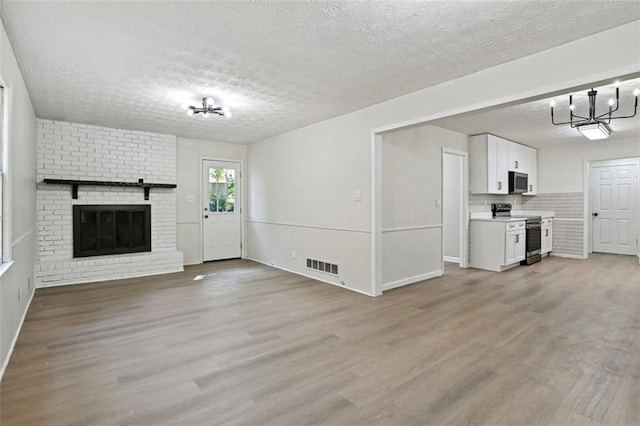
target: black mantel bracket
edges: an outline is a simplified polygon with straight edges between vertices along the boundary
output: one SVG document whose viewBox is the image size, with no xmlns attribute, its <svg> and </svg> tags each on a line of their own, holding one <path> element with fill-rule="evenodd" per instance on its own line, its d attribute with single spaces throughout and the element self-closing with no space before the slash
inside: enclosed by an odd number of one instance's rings
<svg viewBox="0 0 640 426">
<path fill-rule="evenodd" d="M 72 199 L 78 199 L 78 186 L 82 185 L 85 186 L 107 186 L 130 187 L 141 187 L 144 191 L 144 199 L 149 201 L 149 193 L 151 188 L 176 188 L 177 184 L 146 183 L 141 179 L 137 182 L 97 181 L 74 180 L 64 179 L 48 179 L 46 178 L 42 181 L 46 184 L 55 184 L 70 185 L 72 188 Z"/>
</svg>

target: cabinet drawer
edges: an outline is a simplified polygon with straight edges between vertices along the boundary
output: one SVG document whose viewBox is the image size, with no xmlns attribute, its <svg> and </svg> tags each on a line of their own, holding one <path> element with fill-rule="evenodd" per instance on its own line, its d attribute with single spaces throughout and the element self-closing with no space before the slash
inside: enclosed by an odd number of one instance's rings
<svg viewBox="0 0 640 426">
<path fill-rule="evenodd" d="M 524 221 L 521 221 L 517 222 L 508 222 L 506 225 L 506 230 L 507 232 L 520 230 L 525 229 L 525 225 L 526 226 Z"/>
</svg>

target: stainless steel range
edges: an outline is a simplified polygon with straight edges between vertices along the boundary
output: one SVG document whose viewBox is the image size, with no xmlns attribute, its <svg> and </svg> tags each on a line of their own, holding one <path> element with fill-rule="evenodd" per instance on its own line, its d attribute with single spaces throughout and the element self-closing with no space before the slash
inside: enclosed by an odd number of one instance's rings
<svg viewBox="0 0 640 426">
<path fill-rule="evenodd" d="M 511 216 L 512 205 L 508 203 L 494 203 L 492 206 L 492 213 L 493 217 L 508 217 L 525 219 L 526 223 L 526 256 L 525 260 L 521 261 L 521 265 L 530 265 L 534 263 L 540 262 L 542 258 L 541 253 L 541 248 L 542 234 L 541 230 L 542 216 Z"/>
</svg>

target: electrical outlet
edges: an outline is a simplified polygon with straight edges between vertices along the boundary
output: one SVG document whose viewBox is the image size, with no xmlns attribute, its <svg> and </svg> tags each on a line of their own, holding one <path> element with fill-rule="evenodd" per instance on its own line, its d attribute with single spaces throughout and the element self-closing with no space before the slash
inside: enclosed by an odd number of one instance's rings
<svg viewBox="0 0 640 426">
<path fill-rule="evenodd" d="M 291 253 L 291 258 L 294 259 L 296 258 L 296 254 L 295 250 L 292 250 Z"/>
<path fill-rule="evenodd" d="M 346 282 L 343 280 L 340 281 L 341 285 L 346 286 Z"/>
<path fill-rule="evenodd" d="M 187 202 L 192 203 L 195 201 L 195 196 L 193 195 L 188 195 L 187 198 Z"/>
</svg>

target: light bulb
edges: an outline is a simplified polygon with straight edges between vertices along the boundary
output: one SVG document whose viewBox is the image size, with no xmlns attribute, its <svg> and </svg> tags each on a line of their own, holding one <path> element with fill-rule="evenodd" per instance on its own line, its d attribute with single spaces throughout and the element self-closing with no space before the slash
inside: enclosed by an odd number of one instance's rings
<svg viewBox="0 0 640 426">
<path fill-rule="evenodd" d="M 614 83 L 615 87 L 619 87 L 620 85 L 620 80 L 616 80 Z"/>
<path fill-rule="evenodd" d="M 574 104 L 571 104 L 569 108 L 571 109 L 569 110 L 574 110 L 575 106 Z"/>
<path fill-rule="evenodd" d="M 551 100 L 550 105 L 552 108 L 555 107 L 556 103 L 555 100 Z"/>
<path fill-rule="evenodd" d="M 613 106 L 615 103 L 614 99 L 609 99 L 608 102 L 609 106 Z"/>
<path fill-rule="evenodd" d="M 227 111 L 228 112 L 224 112 L 224 116 L 227 118 L 230 118 L 232 116 L 231 112 Z"/>
<path fill-rule="evenodd" d="M 633 94 L 636 98 L 637 97 L 640 95 L 640 89 L 636 88 L 633 92 Z"/>
<path fill-rule="evenodd" d="M 204 112 L 203 115 L 204 118 L 206 118 L 210 115 L 209 114 L 208 112 Z"/>
<path fill-rule="evenodd" d="M 213 98 L 209 98 L 211 97 L 207 98 L 206 99 L 206 106 L 211 107 L 214 105 L 214 101 Z"/>
<path fill-rule="evenodd" d="M 190 108 L 186 111 L 187 115 L 191 116 L 194 115 L 194 110 Z"/>
<path fill-rule="evenodd" d="M 230 110 L 228 106 L 223 106 L 222 108 L 221 106 L 221 111 L 225 114 L 230 112 Z"/>
</svg>

